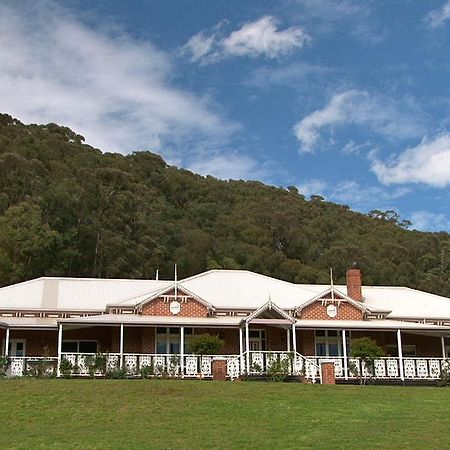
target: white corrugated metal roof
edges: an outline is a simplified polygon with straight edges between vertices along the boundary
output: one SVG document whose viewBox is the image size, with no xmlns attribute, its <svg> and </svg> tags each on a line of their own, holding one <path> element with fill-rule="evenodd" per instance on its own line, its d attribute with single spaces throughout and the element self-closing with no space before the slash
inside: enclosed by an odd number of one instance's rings
<svg viewBox="0 0 450 450">
<path fill-rule="evenodd" d="M 445 297 L 405 287 L 363 287 L 363 293 L 365 302 L 378 308 L 391 311 L 388 318 L 406 318 L 429 319 L 450 319 L 450 298 Z"/>
<path fill-rule="evenodd" d="M 0 317 L 0 324 L 5 327 L 13 328 L 53 328 L 57 329 L 57 318 L 43 318 L 31 317 L 33 318 L 25 317 Z"/>
<path fill-rule="evenodd" d="M 116 302 L 157 290 L 169 285 L 170 281 L 145 280 L 111 279 L 66 278 L 43 277 L 6 287 L 0 289 L 0 309 L 23 310 L 50 310 L 55 311 L 59 310 L 70 311 L 104 311 L 107 304 Z"/>
<path fill-rule="evenodd" d="M 296 328 L 311 329 L 323 328 L 326 329 L 359 329 L 398 330 L 396 329 L 414 331 L 443 331 L 450 336 L 450 327 L 446 326 L 440 326 L 429 324 L 411 322 L 392 320 L 366 320 L 362 321 L 352 320 L 311 320 L 301 319 L 296 322 Z"/>
<path fill-rule="evenodd" d="M 102 324 L 104 325 L 111 324 L 146 325 L 187 325 L 207 327 L 232 326 L 236 326 L 242 321 L 243 317 L 233 316 L 205 317 L 160 316 L 143 315 L 133 314 L 104 314 L 79 318 L 59 319 L 59 323 L 76 324 Z"/>
<path fill-rule="evenodd" d="M 180 281 L 180 286 L 185 287 L 213 305 L 217 308 L 255 309 L 265 304 L 269 299 L 278 306 L 284 309 L 293 309 L 326 289 L 328 286 L 316 285 L 298 285 L 259 274 L 253 272 L 241 270 L 212 270 Z"/>
<path fill-rule="evenodd" d="M 174 281 L 151 280 L 56 278 L 44 277 L 0 289 L 0 309 L 23 310 L 105 311 L 107 305 L 133 306 L 152 296 L 160 290 L 169 289 Z M 270 298 L 273 303 L 285 310 L 294 309 L 328 289 L 328 285 L 295 284 L 244 270 L 213 270 L 179 281 L 179 286 L 186 289 L 216 308 L 254 310 L 265 304 Z M 420 291 L 402 287 L 363 287 L 364 304 L 373 311 L 391 311 L 388 318 L 393 319 L 397 318 L 432 319 L 450 320 L 450 299 Z M 346 286 L 335 286 L 341 293 L 346 293 Z"/>
</svg>

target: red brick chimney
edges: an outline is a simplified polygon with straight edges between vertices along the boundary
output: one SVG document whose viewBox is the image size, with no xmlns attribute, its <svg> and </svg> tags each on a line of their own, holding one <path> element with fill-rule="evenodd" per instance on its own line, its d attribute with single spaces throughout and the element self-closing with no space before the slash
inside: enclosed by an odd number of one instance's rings
<svg viewBox="0 0 450 450">
<path fill-rule="evenodd" d="M 362 302 L 363 300 L 362 294 L 361 271 L 358 269 L 348 269 L 346 273 L 347 289 L 347 295 L 353 299 Z"/>
</svg>

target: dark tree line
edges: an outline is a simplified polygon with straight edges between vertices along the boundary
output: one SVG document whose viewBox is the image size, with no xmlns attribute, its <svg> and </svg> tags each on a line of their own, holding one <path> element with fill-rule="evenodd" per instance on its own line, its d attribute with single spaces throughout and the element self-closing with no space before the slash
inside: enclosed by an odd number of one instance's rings
<svg viewBox="0 0 450 450">
<path fill-rule="evenodd" d="M 404 285 L 450 296 L 450 235 L 446 233 L 428 233 L 406 230 L 405 224 L 388 212 L 374 211 L 368 216 L 351 211 L 348 207 L 326 202 L 318 195 L 307 201 L 294 187 L 278 188 L 251 181 L 224 181 L 202 176 L 168 165 L 157 155 L 147 152 L 137 152 L 126 156 L 101 152 L 83 143 L 84 138 L 67 128 L 52 124 L 27 126 L 5 114 L 0 117 L 0 286 L 43 275 L 105 277 L 154 278 L 157 268 L 162 278 L 173 278 L 173 267 L 176 262 L 181 278 L 212 268 L 247 269 L 298 283 L 328 283 L 328 268 L 332 267 L 338 282 L 344 282 L 346 268 L 356 264 L 363 270 L 365 284 Z"/>
</svg>

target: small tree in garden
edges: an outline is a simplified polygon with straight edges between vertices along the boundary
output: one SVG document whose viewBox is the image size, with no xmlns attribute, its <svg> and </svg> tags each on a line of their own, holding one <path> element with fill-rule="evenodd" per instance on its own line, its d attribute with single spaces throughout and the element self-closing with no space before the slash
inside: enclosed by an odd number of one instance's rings
<svg viewBox="0 0 450 450">
<path fill-rule="evenodd" d="M 370 377 L 374 377 L 374 371 L 375 367 L 374 360 L 383 356 L 384 356 L 384 352 L 382 348 L 376 343 L 376 341 L 368 337 L 361 337 L 363 338 L 351 339 L 351 347 L 350 356 L 353 358 L 360 358 L 361 361 L 365 366 Z M 362 372 L 362 366 L 361 368 L 360 375 L 361 385 L 364 378 Z"/>
<path fill-rule="evenodd" d="M 212 355 L 219 354 L 225 343 L 224 340 L 220 339 L 218 336 L 214 336 L 209 334 L 201 334 L 199 335 L 194 335 L 190 340 L 188 346 L 190 351 L 195 354 L 202 355 Z"/>
</svg>

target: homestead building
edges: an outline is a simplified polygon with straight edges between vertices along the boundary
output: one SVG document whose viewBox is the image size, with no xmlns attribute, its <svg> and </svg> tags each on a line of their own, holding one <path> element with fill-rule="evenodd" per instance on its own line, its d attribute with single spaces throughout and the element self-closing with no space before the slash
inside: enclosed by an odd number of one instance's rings
<svg viewBox="0 0 450 450">
<path fill-rule="evenodd" d="M 193 335 L 207 333 L 220 336 L 225 342 L 222 352 L 228 377 L 233 379 L 245 374 L 265 374 L 274 360 L 290 359 L 290 371 L 313 381 L 320 381 L 320 363 L 324 360 L 333 362 L 336 380 L 353 380 L 368 370 L 362 362 L 350 357 L 351 340 L 363 336 L 371 337 L 384 349 L 386 356 L 375 360 L 374 377 L 383 380 L 426 380 L 439 378 L 449 356 L 450 337 L 450 299 L 405 287 L 363 286 L 359 269 L 349 269 L 347 273 L 347 286 L 295 284 L 244 270 L 211 270 L 179 281 L 65 278 L 44 277 L 0 288 L 0 341 L 4 355 L 10 357 L 9 376 L 20 376 L 26 373 L 29 366 L 39 360 L 53 361 L 57 375 L 62 360 L 70 361 L 80 375 L 87 374 L 86 357 L 100 352 L 106 355 L 108 368 L 121 367 L 134 376 L 144 367 L 151 367 L 155 375 L 164 371 L 180 377 L 211 377 L 213 355 L 194 355 L 189 353 L 189 341 Z"/>
</svg>

